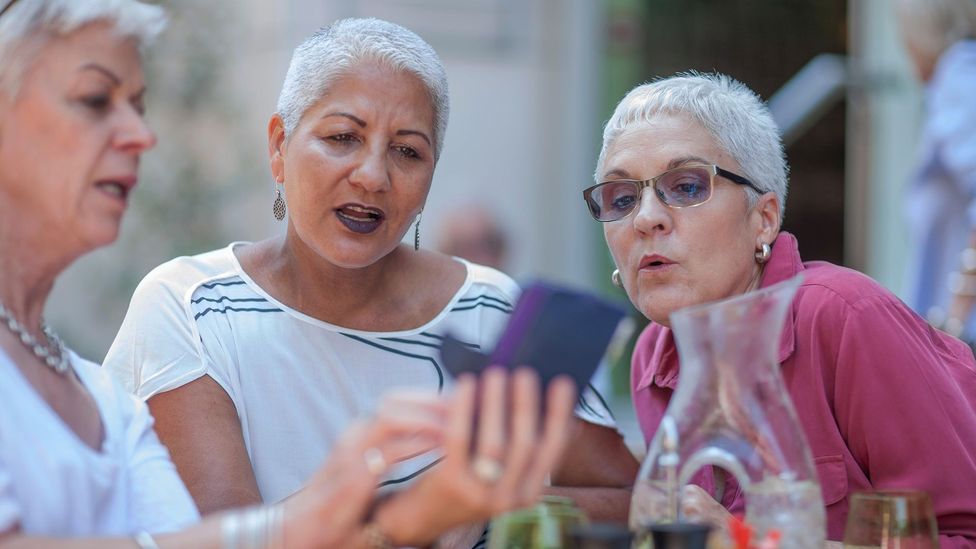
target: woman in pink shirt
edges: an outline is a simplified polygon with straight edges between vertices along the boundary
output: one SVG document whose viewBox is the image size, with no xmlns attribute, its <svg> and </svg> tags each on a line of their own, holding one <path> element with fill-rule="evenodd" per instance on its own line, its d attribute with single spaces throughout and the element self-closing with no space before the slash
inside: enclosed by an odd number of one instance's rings
<svg viewBox="0 0 976 549">
<path fill-rule="evenodd" d="M 652 322 L 639 338 L 633 357 L 631 386 L 638 419 L 646 439 L 652 439 L 678 381 L 679 363 L 668 315 L 684 307 L 727 298 L 780 282 L 802 272 L 804 276 L 783 333 L 778 335 L 781 370 L 813 453 L 826 506 L 828 540 L 842 539 L 850 492 L 897 487 L 924 490 L 933 497 L 942 546 L 976 547 L 976 364 L 972 353 L 962 342 L 934 329 L 882 286 L 858 272 L 824 262 L 802 262 L 795 237 L 780 231 L 787 189 L 787 167 L 779 132 L 763 102 L 744 85 L 724 75 L 683 74 L 634 88 L 621 102 L 606 127 L 596 173 L 599 184 L 583 192 L 592 215 L 604 224 L 605 236 L 617 268 L 612 279 L 624 288 L 632 302 Z M 681 507 L 687 516 L 724 524 L 728 514 L 742 511 L 745 501 L 735 480 L 719 473 L 700 476 L 702 482 L 685 490 Z"/>
</svg>

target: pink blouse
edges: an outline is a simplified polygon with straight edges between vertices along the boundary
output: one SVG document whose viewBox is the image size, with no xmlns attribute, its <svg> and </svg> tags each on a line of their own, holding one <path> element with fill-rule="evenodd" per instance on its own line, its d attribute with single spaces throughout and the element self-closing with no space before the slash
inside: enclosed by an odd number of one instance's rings
<svg viewBox="0 0 976 549">
<path fill-rule="evenodd" d="M 861 490 L 902 488 L 924 490 L 932 496 L 943 547 L 976 547 L 976 362 L 970 349 L 960 341 L 934 329 L 885 288 L 861 273 L 824 262 L 802 262 L 795 237 L 785 232 L 779 235 L 761 281 L 762 288 L 804 273 L 780 341 L 779 359 L 781 370 L 812 451 L 826 505 L 828 540 L 842 540 L 850 493 Z M 639 337 L 632 361 L 631 386 L 634 405 L 645 439 L 651 441 L 678 381 L 679 363 L 671 330 L 652 322 Z M 744 510 L 743 494 L 732 478 L 721 503 L 733 513 Z M 700 475 L 698 483 L 712 494 L 711 475 Z"/>
</svg>

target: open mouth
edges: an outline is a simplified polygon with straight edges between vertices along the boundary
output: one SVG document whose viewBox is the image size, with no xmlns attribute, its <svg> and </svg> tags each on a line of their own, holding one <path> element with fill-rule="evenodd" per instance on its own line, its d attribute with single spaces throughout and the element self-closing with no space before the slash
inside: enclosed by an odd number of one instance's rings
<svg viewBox="0 0 976 549">
<path fill-rule="evenodd" d="M 120 181 L 110 180 L 104 180 L 96 183 L 96 187 L 107 194 L 122 200 L 126 200 L 131 188 L 132 187 Z"/>
<path fill-rule="evenodd" d="M 375 208 L 353 204 L 347 204 L 336 209 L 336 215 L 340 222 L 350 230 L 359 234 L 367 234 L 373 232 L 380 226 L 384 219 L 384 214 L 382 210 Z"/>
<path fill-rule="evenodd" d="M 664 269 L 675 263 L 664 256 L 656 255 L 655 255 L 644 258 L 640 265 L 640 269 L 655 270 Z"/>
</svg>

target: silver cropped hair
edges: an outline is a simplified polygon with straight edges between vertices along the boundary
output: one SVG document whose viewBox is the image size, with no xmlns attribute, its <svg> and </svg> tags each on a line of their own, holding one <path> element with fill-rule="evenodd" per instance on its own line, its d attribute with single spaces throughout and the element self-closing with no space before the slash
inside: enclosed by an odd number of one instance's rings
<svg viewBox="0 0 976 549">
<path fill-rule="evenodd" d="M 435 159 L 440 156 L 449 113 L 448 83 L 445 70 L 439 58 L 430 45 L 413 32 L 396 24 L 373 18 L 341 20 L 319 30 L 297 47 L 294 53 L 278 100 L 277 111 L 284 123 L 286 137 L 292 134 L 305 112 L 324 96 L 330 86 L 347 71 L 362 63 L 376 63 L 394 70 L 408 72 L 419 78 L 429 93 L 434 115 L 433 142 Z"/>
<path fill-rule="evenodd" d="M 33 55 L 46 37 L 66 35 L 88 24 L 103 21 L 109 22 L 120 36 L 133 37 L 141 49 L 149 45 L 167 24 L 164 11 L 161 7 L 142 3 L 136 0 L 20 0 L 0 18 L 0 87 L 9 94 L 16 95 L 25 70 L 33 60 Z"/>
<path fill-rule="evenodd" d="M 595 174 L 597 182 L 601 180 L 608 150 L 625 130 L 652 121 L 657 114 L 686 115 L 699 122 L 715 137 L 717 141 L 742 167 L 743 175 L 765 192 L 774 192 L 779 199 L 781 219 L 784 215 L 788 186 L 788 170 L 780 132 L 764 102 L 745 85 L 726 75 L 688 72 L 640 85 L 630 91 L 618 105 L 604 129 L 603 142 Z M 758 198 L 754 191 L 747 189 L 752 205 Z"/>
</svg>

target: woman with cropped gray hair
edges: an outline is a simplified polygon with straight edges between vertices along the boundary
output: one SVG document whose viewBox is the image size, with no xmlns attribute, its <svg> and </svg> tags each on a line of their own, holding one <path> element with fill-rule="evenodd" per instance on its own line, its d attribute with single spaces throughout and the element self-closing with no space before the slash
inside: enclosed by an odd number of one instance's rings
<svg viewBox="0 0 976 549">
<path fill-rule="evenodd" d="M 636 343 L 632 360 L 631 387 L 636 414 L 646 440 L 652 440 L 682 375 L 669 315 L 682 308 L 730 298 L 799 276 L 803 278 L 782 332 L 766 334 L 778 342 L 778 362 L 814 457 L 826 511 L 828 540 L 842 539 L 850 494 L 857 490 L 912 488 L 926 491 L 932 496 L 942 547 L 972 547 L 976 536 L 976 432 L 976 365 L 972 352 L 960 341 L 931 328 L 891 293 L 861 273 L 823 262 L 802 262 L 796 238 L 781 230 L 787 171 L 781 140 L 768 109 L 750 89 L 725 75 L 689 73 L 638 86 L 623 99 L 608 122 L 594 185 L 582 192 L 591 215 L 601 224 L 617 270 L 611 275 L 637 309 L 651 321 Z M 726 527 L 731 513 L 740 513 L 748 503 L 735 479 L 719 469 L 702 468 L 683 491 L 680 509 L 684 517 Z M 919 454 L 920 443 L 929 450 Z"/>
<path fill-rule="evenodd" d="M 81 255 L 114 241 L 137 181 L 139 158 L 156 142 L 143 117 L 145 88 L 140 51 L 164 25 L 162 9 L 132 0 L 0 0 L 0 523 L 0 547 L 131 547 L 272 548 L 355 547 L 385 545 L 385 530 L 400 540 L 423 542 L 454 526 L 483 519 L 488 505 L 500 511 L 541 491 L 546 469 L 556 461 L 567 437 L 574 398 L 571 382 L 552 382 L 545 434 L 540 428 L 538 382 L 524 371 L 508 376 L 500 372 L 482 378 L 484 390 L 504 393 L 505 383 L 511 382 L 511 408 L 523 418 L 513 429 L 525 442 L 511 446 L 532 465 L 511 467 L 490 497 L 470 505 L 470 495 L 456 496 L 457 487 L 431 477 L 380 502 L 375 500 L 379 476 L 400 460 L 438 447 L 444 454 L 445 470 L 467 469 L 476 418 L 475 379 L 460 379 L 452 397 L 409 395 L 390 396 L 371 418 L 357 419 L 339 439 L 329 458 L 288 501 L 229 511 L 199 524 L 199 512 L 155 433 L 148 407 L 111 381 L 102 369 L 69 351 L 42 318 L 45 302 L 59 274 Z M 478 427 L 493 438 L 504 437 L 505 403 L 481 401 Z M 447 504 L 452 512 L 419 517 L 414 510 Z"/>
<path fill-rule="evenodd" d="M 339 435 L 355 417 L 374 411 L 383 394 L 396 389 L 447 391 L 455 383 L 440 366 L 439 344 L 448 333 L 474 348 L 492 348 L 519 294 L 515 282 L 498 271 L 420 248 L 420 217 L 441 150 L 448 114 L 446 74 L 434 50 L 418 36 L 401 26 L 375 19 L 341 20 L 313 34 L 296 49 L 268 133 L 269 163 L 277 189 L 272 211 L 279 220 L 288 219 L 285 233 L 257 243 L 233 243 L 221 250 L 172 260 L 152 271 L 137 288 L 118 337 L 106 357 L 106 368 L 150 405 L 159 432 L 203 514 L 243 505 L 285 500 L 306 482 L 320 461 L 335 451 Z M 511 488 L 538 473 L 540 465 L 527 463 L 522 452 L 502 439 L 480 440 L 472 461 L 426 453 L 396 466 L 381 482 L 389 489 L 416 483 L 453 488 L 459 500 L 452 504 L 414 505 L 410 510 L 420 520 L 450 519 L 457 512 L 486 519 L 498 511 L 531 501 L 534 491 L 511 494 Z M 592 427 L 582 429 L 608 437 L 591 447 L 617 449 L 625 459 L 620 468 L 594 474 L 626 486 L 632 480 L 636 464 L 595 400 L 584 414 Z M 396 543 L 406 543 L 434 531 L 415 532 L 416 522 L 390 524 L 382 511 L 375 518 Z M 617 516 L 624 514 L 627 501 L 618 495 Z M 475 543 L 482 530 L 475 525 L 469 533 Z M 412 228 L 412 243 L 400 242 Z"/>
</svg>

